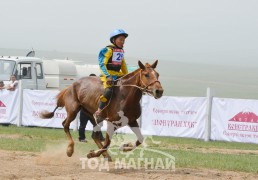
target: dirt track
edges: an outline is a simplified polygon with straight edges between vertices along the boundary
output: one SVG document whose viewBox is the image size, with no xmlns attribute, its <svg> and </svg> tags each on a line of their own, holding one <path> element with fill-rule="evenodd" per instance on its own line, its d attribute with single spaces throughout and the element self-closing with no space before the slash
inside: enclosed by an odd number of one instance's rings
<svg viewBox="0 0 258 180">
<path fill-rule="evenodd" d="M 133 170 L 115 169 L 111 167 L 108 172 L 104 170 L 103 171 L 91 170 L 87 167 L 84 169 L 82 169 L 82 162 L 78 159 L 80 159 L 80 155 L 75 153 L 71 158 L 66 157 L 65 148 L 59 150 L 55 149 L 56 150 L 50 149 L 41 153 L 22 152 L 16 151 L 8 151 L 0 150 L 0 162 L 1 166 L 0 171 L 0 179 L 63 179 L 95 179 L 93 180 L 102 179 L 107 179 L 118 180 L 131 179 L 135 180 L 142 179 L 207 179 L 258 179 L 258 174 L 232 172 L 215 170 L 199 169 L 188 169 L 176 168 L 176 172 L 146 172 L 143 170 Z"/>
</svg>

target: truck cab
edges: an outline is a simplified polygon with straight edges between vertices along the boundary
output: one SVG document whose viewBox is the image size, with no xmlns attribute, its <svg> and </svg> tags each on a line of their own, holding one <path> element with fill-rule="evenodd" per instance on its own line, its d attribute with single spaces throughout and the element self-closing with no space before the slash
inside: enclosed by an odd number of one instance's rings
<svg viewBox="0 0 258 180">
<path fill-rule="evenodd" d="M 25 89 L 46 89 L 46 85 L 43 66 L 43 62 L 40 58 L 32 57 L 17 57 L 5 56 L 1 56 L 0 59 L 0 80 L 4 81 L 5 85 L 7 85 L 10 81 L 10 77 L 11 75 L 15 75 L 18 81 L 22 81 L 22 88 Z"/>
</svg>

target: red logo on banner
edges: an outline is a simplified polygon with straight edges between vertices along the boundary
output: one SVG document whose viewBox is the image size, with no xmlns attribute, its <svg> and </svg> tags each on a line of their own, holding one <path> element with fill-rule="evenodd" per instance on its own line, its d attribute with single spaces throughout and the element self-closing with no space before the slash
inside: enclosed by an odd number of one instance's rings
<svg viewBox="0 0 258 180">
<path fill-rule="evenodd" d="M 256 134 L 253 137 L 251 133 L 257 133 L 258 131 L 258 116 L 254 113 L 248 109 L 238 113 L 228 121 L 228 130 L 234 132 L 228 132 L 224 131 L 223 134 L 227 136 L 237 137 L 244 138 L 252 138 L 252 137 L 256 138 L 256 136 L 258 137 Z"/>
<path fill-rule="evenodd" d="M 257 123 L 258 123 L 258 117 L 255 113 L 248 111 L 244 111 L 240 112 L 234 116 L 234 117 L 229 120 L 229 121 L 240 122 Z"/>
<path fill-rule="evenodd" d="M 0 102 L 0 107 L 6 107 L 4 103 L 1 101 Z"/>
</svg>

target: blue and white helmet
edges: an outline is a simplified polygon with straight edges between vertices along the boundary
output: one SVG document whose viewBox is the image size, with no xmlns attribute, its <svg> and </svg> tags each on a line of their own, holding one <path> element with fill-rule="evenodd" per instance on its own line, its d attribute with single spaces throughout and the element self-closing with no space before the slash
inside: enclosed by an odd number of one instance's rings
<svg viewBox="0 0 258 180">
<path fill-rule="evenodd" d="M 112 40 L 114 37 L 121 35 L 125 36 L 126 39 L 128 36 L 128 34 L 122 29 L 116 29 L 110 33 L 110 42 L 113 43 Z"/>
</svg>

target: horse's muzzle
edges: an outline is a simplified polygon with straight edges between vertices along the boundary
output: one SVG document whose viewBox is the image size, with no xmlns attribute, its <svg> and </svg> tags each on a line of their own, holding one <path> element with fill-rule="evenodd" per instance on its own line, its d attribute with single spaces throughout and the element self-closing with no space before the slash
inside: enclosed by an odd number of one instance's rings
<svg viewBox="0 0 258 180">
<path fill-rule="evenodd" d="M 161 97 L 162 97 L 163 93 L 164 90 L 161 88 L 159 89 L 154 89 L 153 92 L 154 97 L 157 99 Z"/>
</svg>

